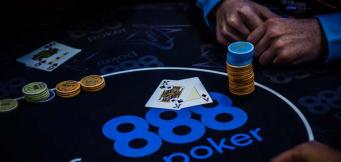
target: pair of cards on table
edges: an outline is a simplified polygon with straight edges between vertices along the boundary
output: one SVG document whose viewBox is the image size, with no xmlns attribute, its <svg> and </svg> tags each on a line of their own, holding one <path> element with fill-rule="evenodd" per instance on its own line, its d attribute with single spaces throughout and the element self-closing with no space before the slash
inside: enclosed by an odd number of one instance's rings
<svg viewBox="0 0 341 162">
<path fill-rule="evenodd" d="M 162 80 L 153 94 L 148 101 L 145 106 L 152 108 L 162 108 L 166 109 L 179 110 L 183 108 L 199 105 L 205 104 L 213 102 L 211 98 L 203 85 L 198 77 L 194 77 L 189 79 L 177 80 Z"/>
<path fill-rule="evenodd" d="M 72 57 L 77 54 L 82 50 L 80 49 L 73 48 L 57 42 L 53 41 L 27 54 L 22 57 L 18 58 L 17 61 L 25 64 L 26 66 L 42 70 L 51 72 L 52 71 L 61 65 Z"/>
</svg>

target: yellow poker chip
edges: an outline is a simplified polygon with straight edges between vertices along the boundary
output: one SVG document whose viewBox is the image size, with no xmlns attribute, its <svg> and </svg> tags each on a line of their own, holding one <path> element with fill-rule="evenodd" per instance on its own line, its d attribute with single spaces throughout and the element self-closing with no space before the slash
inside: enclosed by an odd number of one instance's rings
<svg viewBox="0 0 341 162">
<path fill-rule="evenodd" d="M 42 82 L 33 82 L 26 85 L 22 88 L 22 91 L 24 95 L 24 97 L 27 102 L 31 102 L 34 103 L 39 102 L 45 100 L 49 97 L 49 90 L 46 83 Z"/>
<path fill-rule="evenodd" d="M 0 113 L 3 112 L 7 112 L 12 111 L 18 107 L 18 101 L 15 99 L 3 99 L 1 100 L 0 101 Z"/>
<path fill-rule="evenodd" d="M 22 88 L 22 92 L 27 95 L 34 95 L 39 94 L 45 91 L 46 91 L 47 87 L 46 83 L 42 82 L 34 82 L 27 84 Z"/>
</svg>

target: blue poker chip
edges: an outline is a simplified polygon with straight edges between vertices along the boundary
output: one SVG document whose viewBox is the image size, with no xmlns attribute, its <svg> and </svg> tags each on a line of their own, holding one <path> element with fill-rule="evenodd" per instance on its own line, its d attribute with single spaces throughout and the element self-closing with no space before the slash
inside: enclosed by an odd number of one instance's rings
<svg viewBox="0 0 341 162">
<path fill-rule="evenodd" d="M 254 47 L 252 43 L 248 42 L 238 41 L 240 42 L 235 42 L 229 45 L 228 47 L 227 58 L 226 62 L 231 65 L 236 66 L 244 66 L 252 63 L 253 59 L 254 51 Z"/>
</svg>

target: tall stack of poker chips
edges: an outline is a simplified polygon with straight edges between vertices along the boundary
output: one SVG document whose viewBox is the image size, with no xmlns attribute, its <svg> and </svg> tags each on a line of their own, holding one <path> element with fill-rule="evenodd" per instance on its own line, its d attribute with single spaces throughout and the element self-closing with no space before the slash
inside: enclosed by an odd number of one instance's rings
<svg viewBox="0 0 341 162">
<path fill-rule="evenodd" d="M 57 84 L 56 87 L 56 93 L 59 97 L 66 98 L 72 98 L 80 94 L 81 88 L 80 90 L 80 85 L 77 81 L 71 80 L 66 80 L 68 81 L 63 81 Z"/>
<path fill-rule="evenodd" d="M 39 82 L 33 82 L 26 85 L 22 88 L 22 91 L 24 95 L 25 100 L 28 102 L 36 103 L 42 101 L 47 100 L 49 96 L 50 95 L 49 90 L 46 84 L 47 83 Z"/>
<path fill-rule="evenodd" d="M 91 75 L 87 76 L 81 79 L 80 83 L 83 91 L 90 92 L 96 92 L 101 90 L 106 86 L 105 81 L 103 77 L 99 75 Z"/>
<path fill-rule="evenodd" d="M 226 64 L 226 70 L 228 74 L 228 78 L 229 90 L 233 95 L 239 96 L 243 96 L 248 95 L 254 92 L 255 88 L 253 67 L 252 63 L 254 51 L 254 47 L 251 43 L 247 42 L 237 42 L 230 44 L 228 47 L 227 59 Z"/>
</svg>

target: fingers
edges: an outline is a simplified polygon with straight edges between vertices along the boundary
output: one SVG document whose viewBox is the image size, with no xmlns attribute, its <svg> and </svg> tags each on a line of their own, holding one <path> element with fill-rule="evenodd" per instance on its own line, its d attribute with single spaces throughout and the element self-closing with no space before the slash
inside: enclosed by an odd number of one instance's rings
<svg viewBox="0 0 341 162">
<path fill-rule="evenodd" d="M 255 45 L 255 57 L 258 58 L 260 57 L 267 48 L 269 48 L 269 47 L 271 48 L 273 47 L 270 47 L 271 42 L 271 40 L 267 37 L 266 32 L 261 39 L 260 37 L 260 39 Z M 272 49 L 271 51 L 273 51 Z"/>
<path fill-rule="evenodd" d="M 271 160 L 271 162 L 299 162 L 300 159 L 299 158 L 300 151 L 298 147 L 296 147 L 294 148 L 289 150 L 282 153 L 276 157 Z"/>
<path fill-rule="evenodd" d="M 302 58 L 300 58 L 296 60 L 291 64 L 296 65 L 302 64 L 308 61 L 305 60 L 307 59 Z"/>
<path fill-rule="evenodd" d="M 258 60 L 261 65 L 266 66 L 270 64 L 276 56 L 275 54 L 276 54 L 273 48 L 269 48 L 267 49 L 262 53 L 260 54 L 259 59 L 260 60 Z"/>
<path fill-rule="evenodd" d="M 227 19 L 226 22 L 227 22 L 229 26 L 243 35 L 243 37 L 247 37 L 248 36 L 250 32 L 249 28 L 247 28 L 247 26 L 243 23 L 241 17 L 240 19 L 239 15 L 233 15 Z"/>
<path fill-rule="evenodd" d="M 272 17 L 277 16 L 266 8 L 258 4 L 252 2 L 244 3 L 236 5 L 236 3 L 228 3 L 225 4 L 235 6 L 235 8 L 228 8 L 228 10 L 224 7 L 220 7 L 217 14 L 217 24 L 216 34 L 218 42 L 225 45 L 230 41 L 237 41 L 242 40 L 250 36 L 251 31 L 256 29 L 264 23 L 264 20 L 262 20 L 263 15 L 268 17 Z M 255 32 L 254 36 L 251 36 L 251 40 L 254 40 L 254 43 L 260 39 L 264 33 L 263 28 L 256 30 L 259 32 Z M 262 49 L 262 51 L 264 50 L 266 49 Z"/>
<path fill-rule="evenodd" d="M 247 41 L 254 43 L 252 44 L 257 44 L 257 41 L 258 43 L 263 36 L 264 36 L 266 29 L 265 25 L 261 25 L 252 32 L 250 34 L 247 38 Z"/>
<path fill-rule="evenodd" d="M 285 41 L 284 39 L 280 39 L 275 42 L 274 47 L 278 48 L 277 49 L 276 52 L 277 54 L 272 63 L 275 65 L 294 65 L 298 60 L 299 64 L 302 60 L 304 62 L 306 59 L 304 55 L 303 57 L 302 49 L 301 51 L 298 47 L 300 46 L 291 45 L 290 42 L 289 44 L 290 40 Z"/>
<path fill-rule="evenodd" d="M 233 29 L 226 24 L 219 24 L 218 26 L 217 24 L 216 33 L 217 41 L 222 44 L 225 45 L 227 45 L 229 41 L 238 41 L 243 39 L 241 37 L 239 33 Z"/>
<path fill-rule="evenodd" d="M 279 52 L 278 51 L 276 56 L 272 62 L 272 64 L 277 65 L 286 65 L 293 64 L 297 57 L 296 56 L 294 52 L 289 50 L 291 48 L 287 48 L 284 50 Z"/>
<path fill-rule="evenodd" d="M 226 39 L 224 37 L 221 29 L 223 28 L 219 27 L 219 26 L 217 23 L 216 30 L 216 37 L 218 42 L 223 45 L 227 45 L 228 43 Z"/>
<path fill-rule="evenodd" d="M 276 157 L 271 160 L 271 162 L 293 162 L 306 161 L 307 157 L 306 158 L 307 154 L 311 148 L 311 145 L 315 142 L 311 142 L 307 143 L 304 143 L 294 147 L 294 148 L 291 149 L 282 153 Z"/>
<path fill-rule="evenodd" d="M 327 157 L 323 157 L 325 151 L 329 151 L 329 148 L 326 146 L 314 141 L 312 141 L 310 142 L 304 143 L 297 146 L 289 150 L 282 153 L 271 160 L 271 162 L 290 162 L 317 161 L 315 162 L 330 161 L 330 162 L 333 161 L 328 158 L 332 156 L 331 155 L 327 155 Z"/>
<path fill-rule="evenodd" d="M 279 18 L 280 16 L 272 12 L 272 11 L 265 7 L 261 5 L 257 4 L 255 4 L 259 10 L 258 10 L 261 17 L 265 20 L 272 18 Z"/>
<path fill-rule="evenodd" d="M 248 36 L 247 40 L 255 45 L 255 57 L 258 58 L 263 51 L 269 46 L 268 43 L 269 41 L 265 35 L 266 31 L 265 25 L 262 25 L 257 28 Z"/>
<path fill-rule="evenodd" d="M 237 41 L 242 40 L 242 38 L 239 33 L 232 28 L 227 25 L 224 25 L 222 29 L 222 33 L 224 37 L 225 35 L 225 39 L 226 38 L 233 41 Z"/>
<path fill-rule="evenodd" d="M 294 64 L 296 60 L 297 61 L 301 61 L 300 58 L 302 58 L 302 54 L 300 50 L 294 45 L 290 45 L 290 40 L 287 40 L 283 38 L 276 39 L 274 40 L 267 39 L 266 35 L 256 46 L 256 52 L 258 52 L 259 58 L 259 62 L 263 65 L 268 65 L 270 64 L 278 66 Z M 263 50 L 264 47 L 269 48 L 264 51 L 264 52 L 260 51 L 259 53 L 259 50 Z M 262 43 L 264 39 L 265 43 Z"/>
<path fill-rule="evenodd" d="M 247 7 L 242 7 L 238 12 L 238 13 L 247 26 L 251 31 L 255 29 L 263 23 L 263 21 L 253 10 L 246 6 Z"/>
</svg>

